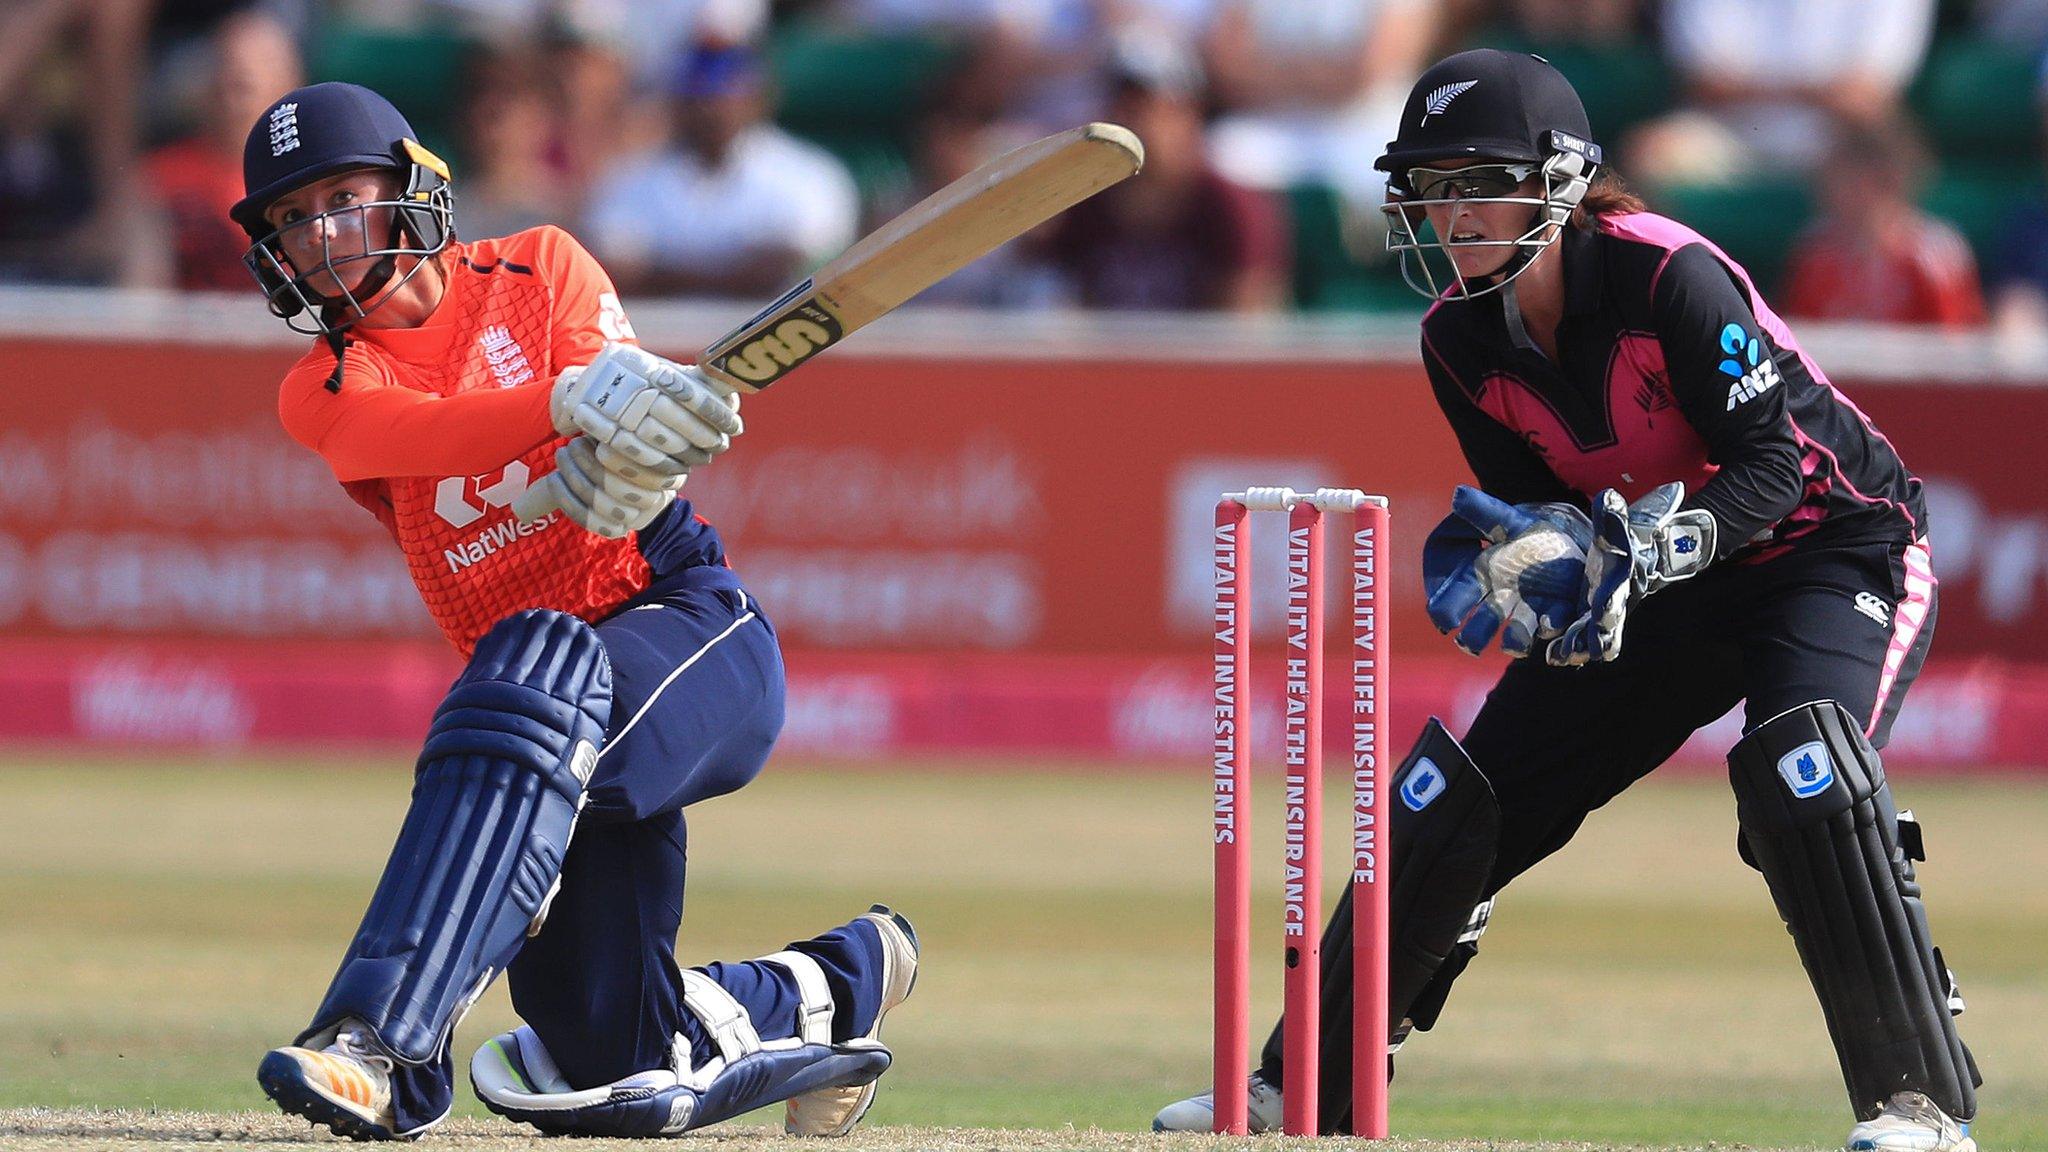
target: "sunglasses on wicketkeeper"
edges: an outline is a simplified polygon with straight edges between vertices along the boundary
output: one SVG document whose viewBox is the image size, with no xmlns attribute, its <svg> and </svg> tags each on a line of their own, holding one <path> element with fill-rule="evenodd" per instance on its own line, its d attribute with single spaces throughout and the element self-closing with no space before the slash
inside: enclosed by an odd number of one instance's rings
<svg viewBox="0 0 2048 1152">
<path fill-rule="evenodd" d="M 1477 164 L 1455 169 L 1419 167 L 1407 169 L 1404 175 L 1409 188 L 1417 200 L 1447 200 L 1454 194 L 1461 199 L 1499 198 L 1513 195 L 1522 185 L 1539 171 L 1539 165 L 1531 163 Z"/>
</svg>

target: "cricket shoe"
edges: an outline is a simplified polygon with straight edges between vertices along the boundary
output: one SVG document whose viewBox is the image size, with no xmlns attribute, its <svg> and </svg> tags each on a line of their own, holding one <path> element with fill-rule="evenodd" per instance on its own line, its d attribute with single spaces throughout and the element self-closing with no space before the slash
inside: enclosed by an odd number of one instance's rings
<svg viewBox="0 0 2048 1152">
<path fill-rule="evenodd" d="M 908 998 L 916 983 L 920 946 L 915 932 L 907 918 L 878 903 L 859 919 L 871 922 L 881 939 L 883 992 L 872 1026 L 864 1036 L 850 1041 L 848 1045 L 872 1044 L 878 1046 L 882 1023 L 888 1012 Z M 839 1137 L 849 1134 L 871 1107 L 878 1087 L 878 1078 L 864 1084 L 820 1088 L 791 1097 L 786 1104 L 785 1132 L 801 1136 Z"/>
<path fill-rule="evenodd" d="M 1168 1105 L 1155 1116 L 1152 1125 L 1154 1131 L 1213 1132 L 1215 1124 L 1215 1098 L 1212 1090 Z M 1283 1110 L 1281 1089 L 1255 1071 L 1249 1077 L 1247 1087 L 1248 1105 L 1247 1114 L 1248 1134 L 1258 1134 L 1278 1130 L 1282 1124 Z"/>
<path fill-rule="evenodd" d="M 1855 1124 L 1846 1141 L 1846 1152 L 1976 1152 L 1977 1146 L 1970 1134 L 1970 1124 L 1952 1119 L 1924 1093 L 1908 1091 L 1894 1094 L 1876 1118 Z"/>
<path fill-rule="evenodd" d="M 397 1134 L 391 1087 L 393 1063 L 364 1032 L 350 1023 L 339 1028 L 332 1042 L 318 1050 L 290 1045 L 269 1051 L 259 1066 L 257 1078 L 265 1093 L 286 1112 L 329 1127 L 335 1134 L 359 1141 L 417 1138 L 419 1132 Z"/>
</svg>

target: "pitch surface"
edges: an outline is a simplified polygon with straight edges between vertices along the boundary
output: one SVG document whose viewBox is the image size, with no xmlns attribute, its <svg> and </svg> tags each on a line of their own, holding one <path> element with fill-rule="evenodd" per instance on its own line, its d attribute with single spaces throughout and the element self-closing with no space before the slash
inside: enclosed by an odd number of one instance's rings
<svg viewBox="0 0 2048 1152">
<path fill-rule="evenodd" d="M 1206 1137 L 1164 1141 L 1142 1132 L 1157 1105 L 1206 1083 L 1208 1028 L 1207 782 L 1200 769 L 926 765 L 904 771 L 779 764 L 748 790 L 692 812 L 692 880 L 682 951 L 688 961 L 760 954 L 884 899 L 914 917 L 928 950 L 918 994 L 889 1024 L 898 1059 L 857 1148 L 1208 1148 Z M 291 1036 L 319 997 L 380 867 L 407 793 L 402 756 L 382 761 L 319 759 L 261 764 L 16 762 L 0 772 L 0 1110 L 0 1147 L 46 1148 L 269 1146 L 308 1135 L 265 1110 L 252 1073 L 262 1050 Z M 1553 1140 L 1603 1146 L 1831 1147 L 1849 1123 L 1821 1019 L 1760 880 L 1734 858 L 1732 802 L 1722 781 L 1696 777 L 1649 781 L 1594 817 L 1578 841 L 1505 894 L 1482 954 L 1435 1033 L 1419 1037 L 1401 1059 L 1392 1120 L 1403 1149 Z M 1963 1026 L 1989 1077 L 1978 1134 L 1986 1149 L 2048 1148 L 2048 980 L 2047 786 L 2007 780 L 1902 785 L 1902 801 L 1923 816 L 1933 859 L 1923 869 L 1936 931 L 1972 1005 Z M 1277 805 L 1257 794 L 1259 925 L 1275 927 L 1276 947 L 1258 955 L 1258 1016 L 1277 1008 Z M 465 1089 L 448 1147 L 542 1147 L 479 1112 Z M 509 1024 L 509 1006 L 495 991 L 460 1030 L 460 1052 Z M 779 1140 L 738 1126 L 714 1138 L 737 1151 Z"/>
</svg>

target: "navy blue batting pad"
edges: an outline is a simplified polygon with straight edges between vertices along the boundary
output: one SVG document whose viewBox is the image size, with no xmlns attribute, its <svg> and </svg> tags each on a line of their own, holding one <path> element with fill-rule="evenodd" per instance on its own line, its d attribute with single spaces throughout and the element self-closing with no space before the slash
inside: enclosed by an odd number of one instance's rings
<svg viewBox="0 0 2048 1152">
<path fill-rule="evenodd" d="M 506 618 L 487 633 L 436 714 L 416 769 L 412 802 L 376 893 L 304 1042 L 349 1017 L 363 1020 L 397 1059 L 415 1065 L 439 1060 L 456 1019 L 513 957 L 544 906 L 556 879 L 610 715 L 611 681 L 608 659 L 595 631 L 575 616 L 535 609 Z"/>
</svg>

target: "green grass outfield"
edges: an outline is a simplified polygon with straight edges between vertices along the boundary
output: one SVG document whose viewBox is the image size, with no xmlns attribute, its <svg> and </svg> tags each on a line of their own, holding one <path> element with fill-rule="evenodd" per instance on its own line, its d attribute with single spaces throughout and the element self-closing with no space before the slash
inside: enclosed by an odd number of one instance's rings
<svg viewBox="0 0 2048 1152">
<path fill-rule="evenodd" d="M 1204 773 L 921 765 L 914 771 L 781 765 L 742 793 L 692 810 L 692 875 L 681 951 L 687 962 L 762 954 L 884 900 L 913 917 L 927 946 L 918 994 L 890 1020 L 897 1058 L 859 1148 L 1212 1147 L 1209 1139 L 1139 1136 L 1158 1105 L 1207 1083 L 1209 1012 L 1208 788 Z M 261 764 L 10 762 L 0 778 L 0 1147 L 263 1146 L 303 1129 L 272 1123 L 252 1074 L 262 1050 L 291 1037 L 317 1002 L 380 869 L 405 801 L 407 778 L 398 756 L 383 767 L 332 758 Z M 1822 1020 L 1760 879 L 1735 860 L 1732 800 L 1719 779 L 1648 781 L 1592 819 L 1578 841 L 1505 894 L 1484 948 L 1436 1032 L 1418 1037 L 1401 1059 L 1392 1123 L 1404 1146 L 1553 1143 L 1599 1146 L 1837 1147 L 1849 1120 Z M 2048 1147 L 2048 785 L 2006 780 L 1904 786 L 1901 800 L 1924 817 L 1932 860 L 1923 867 L 1936 933 L 1972 1005 L 1963 1026 L 1989 1079 L 1977 1134 L 1985 1150 Z M 1257 804 L 1261 928 L 1277 926 L 1277 803 Z M 512 1019 L 499 990 L 460 1029 L 460 1058 Z M 527 1147 L 510 1126 L 483 1120 L 447 1134 L 449 1146 Z M 1277 947 L 1262 949 L 1255 1016 L 1277 1011 Z M 734 1150 L 775 1141 L 726 1129 Z M 460 1116 L 481 1117 L 464 1084 Z"/>
</svg>

